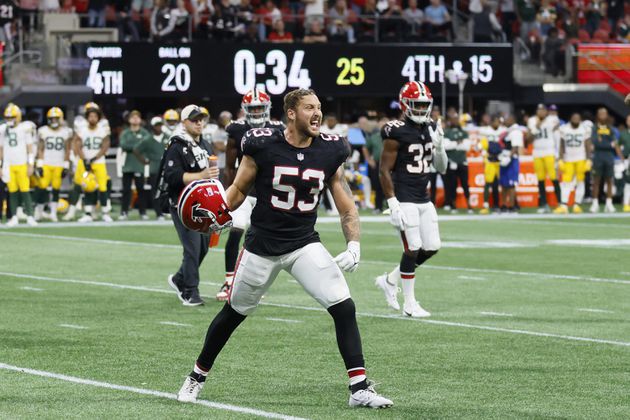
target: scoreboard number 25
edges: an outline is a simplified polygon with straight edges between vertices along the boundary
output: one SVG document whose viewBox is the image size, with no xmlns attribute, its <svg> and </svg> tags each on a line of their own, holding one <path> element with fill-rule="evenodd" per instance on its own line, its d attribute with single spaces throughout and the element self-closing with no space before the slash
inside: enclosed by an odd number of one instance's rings
<svg viewBox="0 0 630 420">
<path fill-rule="evenodd" d="M 359 86 L 363 84 L 365 80 L 365 72 L 363 67 L 364 59 L 358 57 L 352 58 L 342 57 L 337 60 L 336 67 L 340 69 L 340 71 L 336 81 L 336 84 L 340 86 L 348 86 L 350 85 Z"/>
</svg>

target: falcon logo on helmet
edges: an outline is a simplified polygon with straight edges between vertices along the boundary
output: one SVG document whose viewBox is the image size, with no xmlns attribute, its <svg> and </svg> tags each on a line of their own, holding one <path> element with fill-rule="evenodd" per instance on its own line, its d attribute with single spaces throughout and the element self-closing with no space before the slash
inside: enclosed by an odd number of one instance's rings
<svg viewBox="0 0 630 420">
<path fill-rule="evenodd" d="M 430 118 L 433 102 L 433 98 L 429 89 L 424 83 L 412 81 L 405 84 L 400 91 L 399 96 L 399 103 L 404 115 L 412 121 L 418 124 L 426 124 L 430 122 Z"/>
<path fill-rule="evenodd" d="M 246 119 L 250 126 L 256 128 L 263 127 L 264 125 L 270 118 L 271 100 L 269 95 L 263 91 L 257 88 L 245 94 L 243 97 L 241 106 Z"/>
<path fill-rule="evenodd" d="M 202 233 L 216 232 L 232 226 L 232 219 L 227 206 L 224 189 L 221 183 L 215 179 L 209 180 L 205 179 L 195 181 L 189 184 L 181 193 L 177 205 L 178 215 L 183 225 L 190 230 Z"/>
</svg>

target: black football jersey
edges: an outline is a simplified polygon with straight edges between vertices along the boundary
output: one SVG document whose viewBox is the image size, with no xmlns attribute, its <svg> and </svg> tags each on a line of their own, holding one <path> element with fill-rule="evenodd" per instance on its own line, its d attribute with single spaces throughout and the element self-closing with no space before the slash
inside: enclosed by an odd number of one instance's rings
<svg viewBox="0 0 630 420">
<path fill-rule="evenodd" d="M 252 213 L 250 227 L 246 235 L 244 246 L 249 252 L 264 256 L 279 256 L 293 251 L 313 242 L 319 242 L 319 235 L 314 229 L 320 197 L 326 183 L 345 161 L 349 155 L 349 145 L 346 139 L 338 136 L 321 134 L 312 140 L 311 146 L 304 148 L 297 148 L 288 143 L 282 130 L 270 128 L 256 128 L 248 131 L 241 141 L 241 148 L 244 154 L 254 159 L 258 169 L 255 184 L 257 202 Z"/>
<path fill-rule="evenodd" d="M 238 120 L 230 123 L 226 128 L 228 138 L 236 140 L 238 160 L 241 161 L 243 153 L 241 146 L 241 141 L 247 132 L 252 128 L 249 123 L 245 120 Z M 285 125 L 279 121 L 267 121 L 262 128 L 273 128 L 283 130 L 285 129 Z"/>
<path fill-rule="evenodd" d="M 433 158 L 433 144 L 430 136 L 428 123 L 420 125 L 406 119 L 391 121 L 384 125 L 381 131 L 382 138 L 398 141 L 398 151 L 396 161 L 392 173 L 392 178 L 394 185 L 396 198 L 401 202 L 424 203 L 431 201 L 427 190 L 427 186 L 430 180 L 431 166 Z M 434 129 L 435 124 L 431 123 Z"/>
</svg>

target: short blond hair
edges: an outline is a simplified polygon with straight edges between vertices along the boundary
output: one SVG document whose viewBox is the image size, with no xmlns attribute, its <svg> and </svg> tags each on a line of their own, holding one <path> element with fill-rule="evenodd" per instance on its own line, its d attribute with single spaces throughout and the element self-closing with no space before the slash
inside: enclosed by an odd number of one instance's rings
<svg viewBox="0 0 630 420">
<path fill-rule="evenodd" d="M 295 110 L 299 103 L 302 98 L 309 95 L 316 95 L 315 91 L 311 89 L 296 89 L 287 93 L 284 97 L 284 104 L 283 108 L 286 115 L 289 109 Z"/>
</svg>

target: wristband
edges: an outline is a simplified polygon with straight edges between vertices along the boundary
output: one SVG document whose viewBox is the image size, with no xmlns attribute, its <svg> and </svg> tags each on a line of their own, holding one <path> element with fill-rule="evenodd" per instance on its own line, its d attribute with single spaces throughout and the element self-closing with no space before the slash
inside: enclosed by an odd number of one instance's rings
<svg viewBox="0 0 630 420">
<path fill-rule="evenodd" d="M 35 162 L 35 158 L 34 155 L 28 155 L 27 157 L 27 161 L 28 165 L 33 166 Z"/>
<path fill-rule="evenodd" d="M 36 162 L 36 167 L 39 168 L 43 167 L 44 166 L 44 162 L 43 159 L 37 159 Z"/>
<path fill-rule="evenodd" d="M 63 166 L 64 169 L 69 169 L 70 164 L 69 161 L 64 161 Z"/>
<path fill-rule="evenodd" d="M 360 252 L 360 243 L 357 241 L 349 241 L 347 245 L 347 249 L 352 252 L 356 254 L 359 254 Z"/>
</svg>

